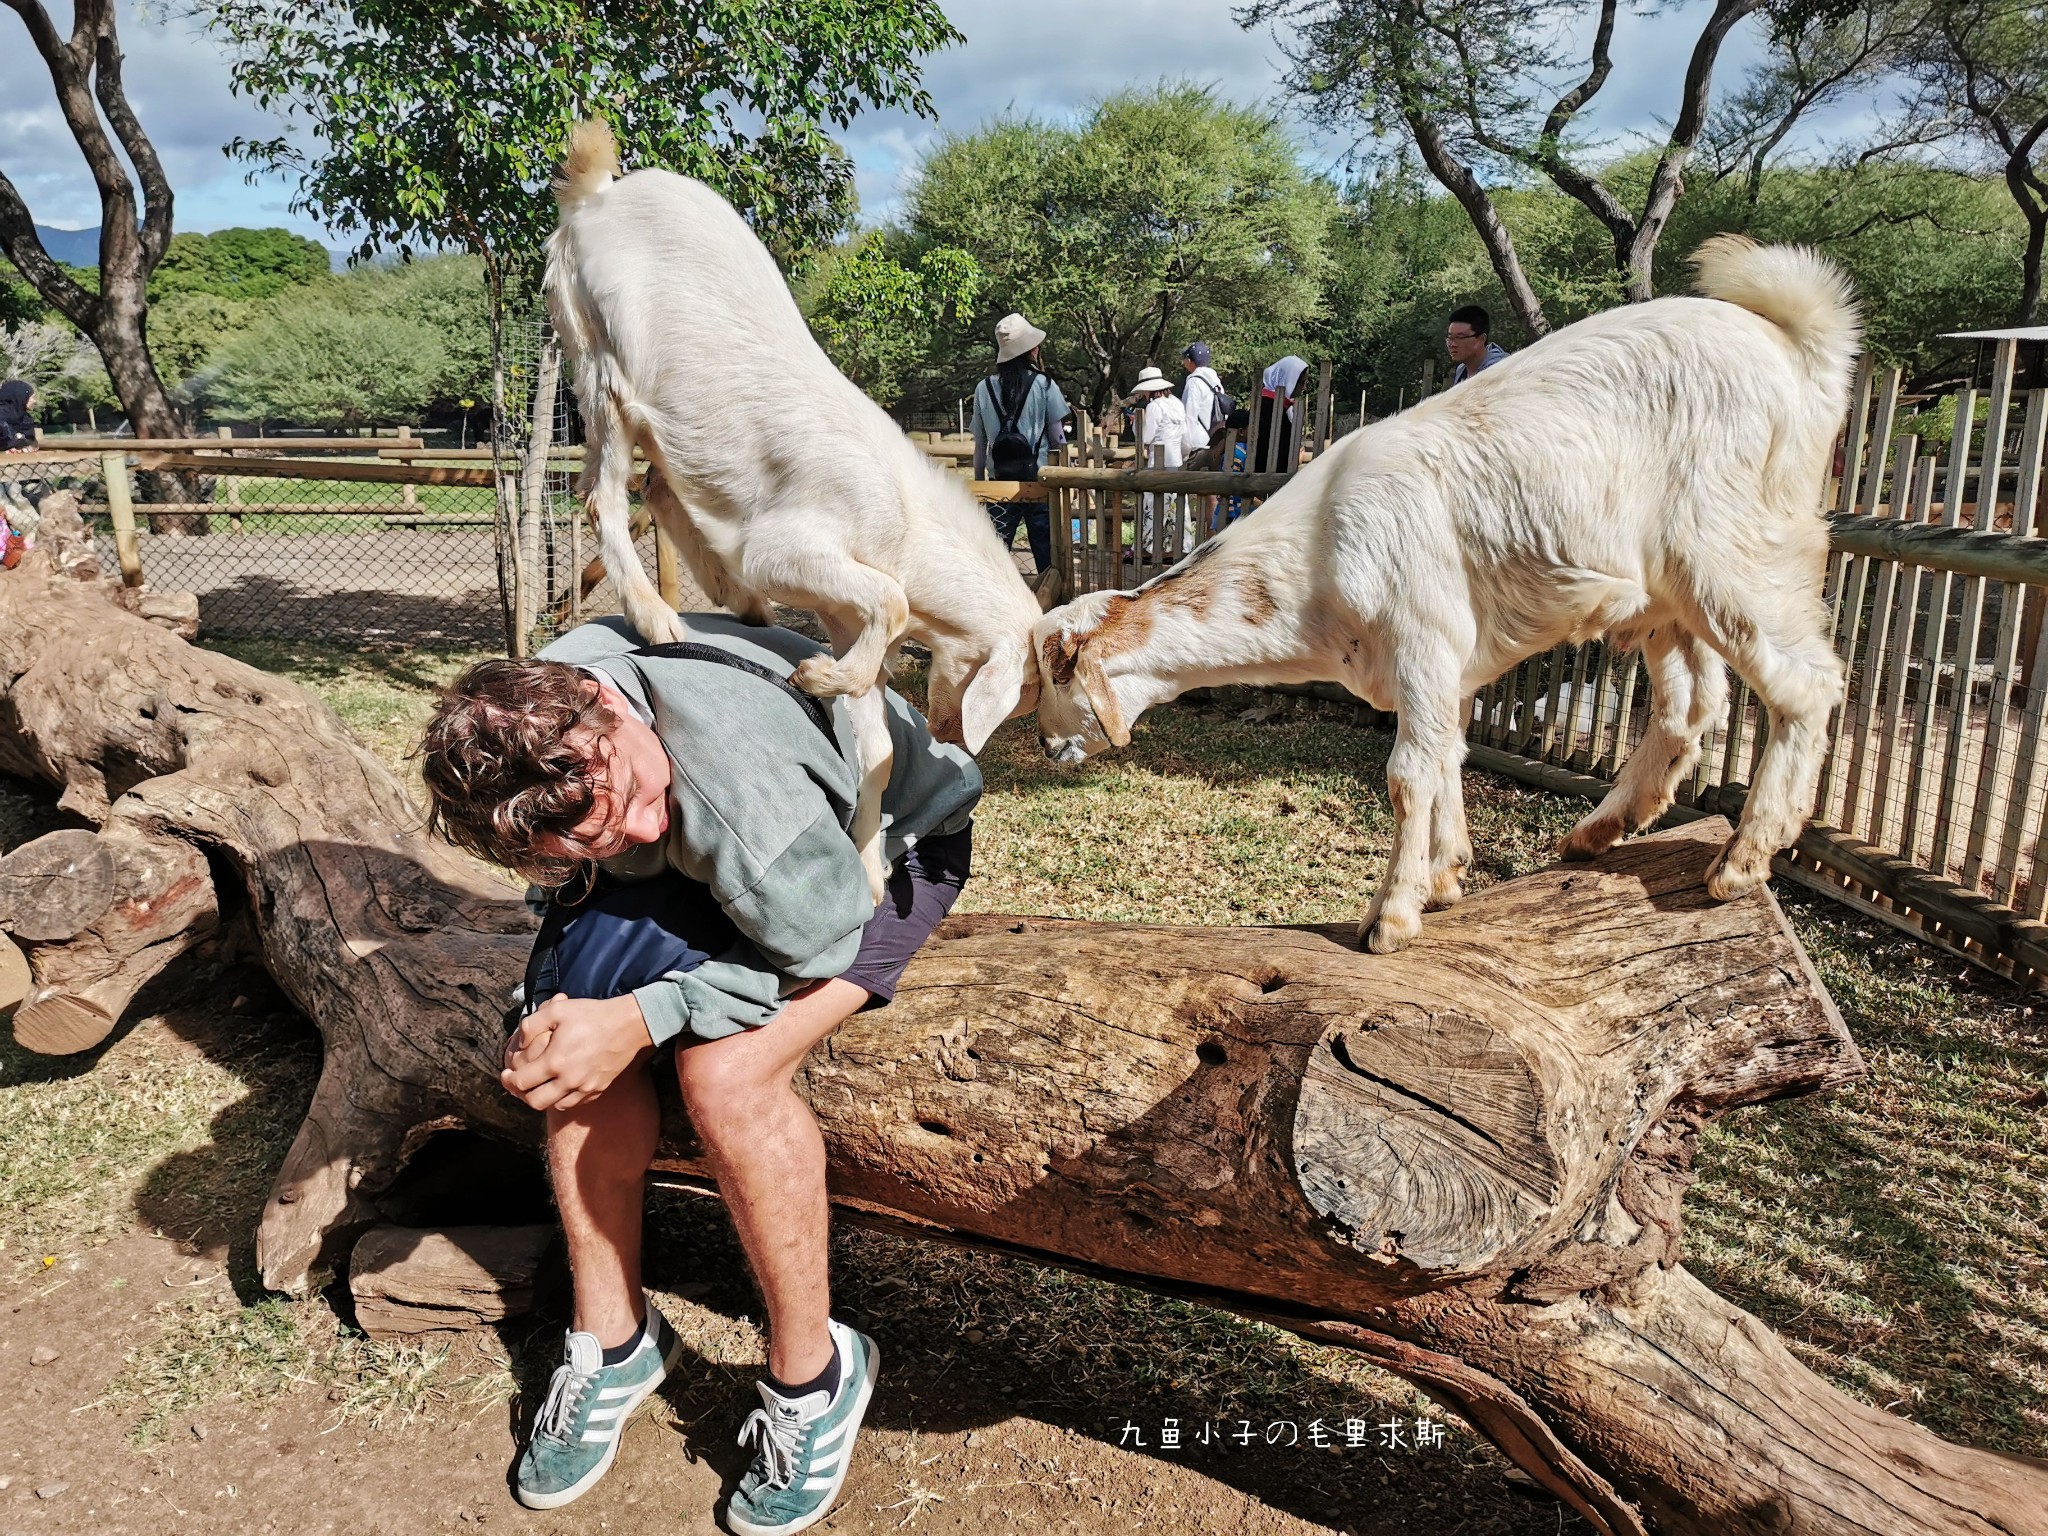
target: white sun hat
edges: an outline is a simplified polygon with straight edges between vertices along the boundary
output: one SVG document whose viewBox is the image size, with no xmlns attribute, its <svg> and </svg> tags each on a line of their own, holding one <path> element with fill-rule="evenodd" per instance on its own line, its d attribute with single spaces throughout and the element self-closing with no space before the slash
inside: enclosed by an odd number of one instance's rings
<svg viewBox="0 0 2048 1536">
<path fill-rule="evenodd" d="M 1158 367 L 1147 365 L 1141 372 L 1132 389 L 1133 395 L 1160 392 L 1170 392 L 1174 387 L 1171 381 L 1165 378 Z"/>
<path fill-rule="evenodd" d="M 995 329 L 998 346 L 997 364 L 1005 363 L 1030 352 L 1045 340 L 1046 332 L 1033 326 L 1019 313 L 1014 312 L 1000 319 Z"/>
</svg>

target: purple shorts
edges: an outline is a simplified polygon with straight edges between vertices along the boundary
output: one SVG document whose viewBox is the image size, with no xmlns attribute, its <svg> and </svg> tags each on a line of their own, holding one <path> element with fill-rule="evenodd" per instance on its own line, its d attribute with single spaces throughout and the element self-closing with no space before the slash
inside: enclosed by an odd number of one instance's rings
<svg viewBox="0 0 2048 1536">
<path fill-rule="evenodd" d="M 549 906 L 527 968 L 525 997 L 537 1003 L 553 995 L 598 999 L 620 997 L 667 974 L 691 970 L 731 946 L 741 936 L 705 886 L 673 871 L 656 879 L 627 883 L 601 877 L 583 901 Z M 971 870 L 971 825 L 955 833 L 921 839 L 891 870 L 885 898 L 865 927 L 855 959 L 842 976 L 872 994 L 864 1009 L 889 1003 L 909 961 L 951 909 Z M 677 1043 L 694 1044 L 697 1038 L 685 1033 Z"/>
<path fill-rule="evenodd" d="M 872 995 L 863 1009 L 884 1005 L 893 999 L 900 976 L 914 955 L 950 911 L 971 871 L 971 825 L 955 833 L 921 840 L 891 869 L 884 899 L 864 929 L 857 956 L 842 978 L 865 988 Z"/>
</svg>

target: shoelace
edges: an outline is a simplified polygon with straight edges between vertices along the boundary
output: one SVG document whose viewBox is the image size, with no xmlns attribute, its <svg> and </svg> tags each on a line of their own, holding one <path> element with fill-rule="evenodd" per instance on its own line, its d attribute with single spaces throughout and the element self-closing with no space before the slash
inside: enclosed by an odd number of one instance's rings
<svg viewBox="0 0 2048 1536">
<path fill-rule="evenodd" d="M 583 1399 L 595 1381 L 596 1377 L 579 1374 L 566 1362 L 553 1373 L 548 1392 L 536 1418 L 536 1434 L 558 1441 L 568 1441 Z"/>
<path fill-rule="evenodd" d="M 755 1409 L 743 1424 L 738 1437 L 740 1446 L 759 1450 L 768 1463 L 768 1487 L 785 1490 L 793 1480 L 797 1470 L 800 1444 L 806 1425 L 793 1414 L 771 1416 L 765 1407 Z"/>
</svg>

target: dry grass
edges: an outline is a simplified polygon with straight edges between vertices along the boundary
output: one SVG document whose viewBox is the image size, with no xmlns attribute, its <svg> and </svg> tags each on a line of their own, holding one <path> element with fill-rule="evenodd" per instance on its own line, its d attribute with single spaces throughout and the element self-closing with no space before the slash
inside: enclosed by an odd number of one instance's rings
<svg viewBox="0 0 2048 1536">
<path fill-rule="evenodd" d="M 2048 1451 L 2048 1302 L 2043 1293 L 2048 1164 L 2039 1133 L 2048 1090 L 2048 1020 L 2011 989 L 1828 904 L 1790 894 L 1786 903 L 1871 1064 L 1870 1081 L 1831 1098 L 1744 1110 L 1707 1134 L 1688 1211 L 1695 1265 L 1712 1285 L 1778 1327 L 1823 1376 L 1949 1436 L 2036 1456 Z M 1381 779 L 1388 738 L 1310 706 L 1255 725 L 1221 702 L 1152 712 L 1130 749 L 1073 772 L 1043 763 L 1025 723 L 1008 726 L 989 748 L 970 907 L 1110 919 L 1221 924 L 1351 920 L 1371 896 L 1390 827 Z M 995 1384 L 1021 1408 L 1101 1429 L 1112 1412 L 1262 1417 L 1417 1411 L 1413 1390 L 1350 1357 L 1205 1309 L 1053 1270 L 873 1233 L 845 1231 L 834 1239 L 841 1303 L 889 1340 L 914 1341 L 933 1370 Z M 306 1100 L 311 1060 L 305 1040 L 249 1028 L 184 1056 L 139 1029 L 88 1073 L 73 1076 L 0 1049 L 0 1199 L 10 1257 L 89 1240 L 152 1210 L 212 1197 L 214 1212 L 252 1212 Z M 392 1416 L 433 1409 L 446 1366 L 382 1357 L 320 1327 L 318 1307 L 262 1303 L 202 1317 L 178 1314 L 130 1371 L 152 1402 L 326 1380 Z M 753 1297 L 722 1212 L 709 1202 L 662 1196 L 651 1228 L 650 1276 L 702 1362 L 712 1397 L 753 1373 L 762 1358 Z M 435 687 L 467 656 L 264 643 L 234 650 L 323 694 L 390 761 L 408 751 Z M 1537 867 L 1580 807 L 1471 772 L 1465 776 L 1481 885 Z M 518 1374 L 544 1373 L 558 1344 L 537 1334 Z M 254 1364 L 239 1374 L 221 1370 L 222 1351 Z"/>
</svg>

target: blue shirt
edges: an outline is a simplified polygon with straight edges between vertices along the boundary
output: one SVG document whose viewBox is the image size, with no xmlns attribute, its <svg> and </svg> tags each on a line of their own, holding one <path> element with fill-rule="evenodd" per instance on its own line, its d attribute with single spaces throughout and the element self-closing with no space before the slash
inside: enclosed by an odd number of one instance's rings
<svg viewBox="0 0 2048 1536">
<path fill-rule="evenodd" d="M 1070 409 L 1057 385 L 1045 374 L 1034 374 L 1017 419 L 1017 432 L 1036 447 L 1039 466 L 1044 467 L 1052 449 L 1065 443 L 1062 421 Z M 995 379 L 986 376 L 975 389 L 971 428 L 975 446 L 974 464 L 978 475 L 986 469 L 990 447 L 1003 428 Z"/>
<path fill-rule="evenodd" d="M 1482 371 L 1505 359 L 1509 355 L 1499 344 L 1489 341 L 1479 368 L 1473 372 Z M 1461 363 L 1454 369 L 1450 381 L 1451 385 L 1461 382 L 1468 376 L 1466 365 Z"/>
</svg>

